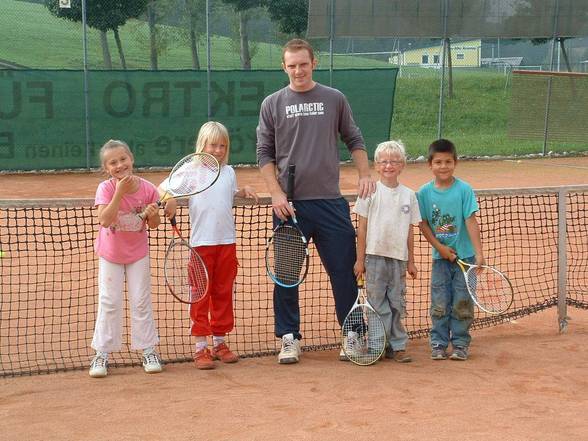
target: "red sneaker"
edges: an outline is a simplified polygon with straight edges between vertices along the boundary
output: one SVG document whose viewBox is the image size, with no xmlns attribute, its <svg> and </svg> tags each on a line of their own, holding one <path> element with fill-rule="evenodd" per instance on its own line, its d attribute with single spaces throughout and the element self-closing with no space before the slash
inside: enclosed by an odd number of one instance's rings
<svg viewBox="0 0 588 441">
<path fill-rule="evenodd" d="M 208 348 L 205 348 L 195 353 L 194 357 L 194 361 L 196 368 L 204 370 L 214 369 L 215 365 L 210 351 Z"/>
<path fill-rule="evenodd" d="M 212 357 L 213 359 L 222 361 L 224 363 L 234 363 L 238 361 L 238 356 L 231 351 L 225 343 L 221 343 L 212 349 Z"/>
</svg>

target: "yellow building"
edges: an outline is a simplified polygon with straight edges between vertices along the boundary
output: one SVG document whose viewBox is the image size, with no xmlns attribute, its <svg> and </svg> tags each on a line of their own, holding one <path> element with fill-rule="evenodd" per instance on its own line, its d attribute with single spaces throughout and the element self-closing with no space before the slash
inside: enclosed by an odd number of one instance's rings
<svg viewBox="0 0 588 441">
<path fill-rule="evenodd" d="M 441 44 L 438 45 L 416 49 L 407 50 L 390 57 L 389 63 L 404 66 L 412 66 L 438 68 L 441 64 L 442 48 Z M 481 63 L 481 39 L 457 42 L 451 42 L 451 59 L 453 67 L 480 67 Z"/>
</svg>

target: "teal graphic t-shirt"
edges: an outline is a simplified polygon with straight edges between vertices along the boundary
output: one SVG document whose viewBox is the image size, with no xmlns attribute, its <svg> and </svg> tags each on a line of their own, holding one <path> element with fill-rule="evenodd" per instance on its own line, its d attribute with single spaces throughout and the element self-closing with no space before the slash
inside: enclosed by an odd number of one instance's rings
<svg viewBox="0 0 588 441">
<path fill-rule="evenodd" d="M 418 190 L 417 197 L 422 218 L 428 222 L 435 236 L 441 243 L 454 249 L 461 259 L 475 256 L 475 252 L 464 221 L 479 209 L 475 194 L 470 185 L 456 177 L 453 185 L 446 189 L 437 189 L 434 185 L 434 181 L 430 181 Z M 433 259 L 442 259 L 437 250 L 433 248 Z"/>
</svg>

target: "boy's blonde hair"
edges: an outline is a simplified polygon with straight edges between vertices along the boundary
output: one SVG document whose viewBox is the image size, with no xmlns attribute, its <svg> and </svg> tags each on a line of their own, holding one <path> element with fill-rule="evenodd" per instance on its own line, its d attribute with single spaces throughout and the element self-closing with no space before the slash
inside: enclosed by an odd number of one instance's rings
<svg viewBox="0 0 588 441">
<path fill-rule="evenodd" d="M 119 140 L 110 139 L 102 146 L 99 152 L 99 156 L 103 172 L 106 171 L 104 164 L 104 157 L 106 153 L 110 150 L 118 148 L 123 148 L 133 161 L 134 163 L 134 156 L 128 144 L 123 141 Z"/>
<path fill-rule="evenodd" d="M 393 155 L 397 155 L 401 158 L 404 163 L 406 163 L 406 154 L 405 147 L 401 140 L 390 140 L 392 141 L 381 142 L 377 147 L 374 153 L 374 161 L 378 162 L 381 155 L 386 154 Z"/>
<path fill-rule="evenodd" d="M 230 142 L 228 130 L 223 124 L 213 121 L 209 121 L 201 126 L 198 134 L 195 148 L 195 152 L 198 153 L 202 152 L 208 143 L 218 141 L 222 139 L 226 144 L 226 151 L 225 156 L 222 161 L 223 164 L 227 164 L 229 158 Z"/>
</svg>

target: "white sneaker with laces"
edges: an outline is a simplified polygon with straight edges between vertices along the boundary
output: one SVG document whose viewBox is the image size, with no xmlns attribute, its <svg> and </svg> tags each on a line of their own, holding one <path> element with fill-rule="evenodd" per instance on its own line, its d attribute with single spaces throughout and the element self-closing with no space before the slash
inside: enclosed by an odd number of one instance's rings
<svg viewBox="0 0 588 441">
<path fill-rule="evenodd" d="M 149 348 L 143 351 L 143 366 L 146 373 L 158 373 L 162 371 L 162 367 L 159 356 L 153 348 Z"/>
<path fill-rule="evenodd" d="M 89 376 L 95 378 L 101 378 L 107 376 L 108 358 L 108 353 L 97 352 L 91 363 L 89 372 Z"/>
<path fill-rule="evenodd" d="M 300 350 L 300 343 L 298 339 L 294 339 L 294 337 L 292 333 L 282 336 L 282 345 L 281 350 L 278 356 L 278 362 L 281 364 L 291 364 L 299 362 Z"/>
</svg>

